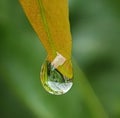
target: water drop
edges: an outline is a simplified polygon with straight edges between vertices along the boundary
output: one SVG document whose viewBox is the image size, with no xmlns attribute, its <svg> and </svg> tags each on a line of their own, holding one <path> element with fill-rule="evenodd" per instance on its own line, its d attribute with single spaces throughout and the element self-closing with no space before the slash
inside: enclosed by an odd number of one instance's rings
<svg viewBox="0 0 120 118">
<path fill-rule="evenodd" d="M 73 84 L 72 81 L 72 79 L 70 79 L 61 74 L 60 72 L 51 65 L 52 64 L 48 62 L 50 61 L 44 61 L 46 62 L 42 65 L 41 70 L 40 76 L 41 80 L 42 83 L 44 88 L 45 88 L 45 90 L 52 94 L 56 95 L 60 95 L 64 94 L 69 91 Z"/>
</svg>

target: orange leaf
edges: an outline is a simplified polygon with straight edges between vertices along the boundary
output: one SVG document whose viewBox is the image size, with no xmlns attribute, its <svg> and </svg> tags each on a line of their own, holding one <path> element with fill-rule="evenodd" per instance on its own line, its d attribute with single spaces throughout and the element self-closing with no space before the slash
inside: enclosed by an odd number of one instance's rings
<svg viewBox="0 0 120 118">
<path fill-rule="evenodd" d="M 66 58 L 66 63 L 65 61 L 64 65 L 58 67 L 58 69 L 61 73 L 69 78 L 72 78 L 73 74 L 72 70 L 71 57 L 71 45 L 72 45 L 71 41 L 71 37 L 69 21 L 68 6 L 68 0 L 20 0 L 20 2 L 31 24 L 35 31 L 38 35 L 48 54 L 47 61 L 48 59 L 51 63 L 56 56 L 57 52 L 58 52 L 63 56 Z"/>
</svg>

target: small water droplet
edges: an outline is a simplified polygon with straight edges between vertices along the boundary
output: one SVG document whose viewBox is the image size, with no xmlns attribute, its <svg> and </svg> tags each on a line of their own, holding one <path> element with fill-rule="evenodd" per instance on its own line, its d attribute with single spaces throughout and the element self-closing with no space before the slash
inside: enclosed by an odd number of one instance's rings
<svg viewBox="0 0 120 118">
<path fill-rule="evenodd" d="M 73 84 L 72 81 L 72 79 L 70 79 L 64 76 L 56 69 L 51 65 L 52 64 L 48 62 L 50 61 L 44 61 L 46 62 L 42 65 L 41 70 L 40 76 L 41 80 L 42 83 L 44 88 L 45 88 L 45 90 L 52 94 L 56 95 L 60 95 L 64 94 L 69 91 Z"/>
</svg>

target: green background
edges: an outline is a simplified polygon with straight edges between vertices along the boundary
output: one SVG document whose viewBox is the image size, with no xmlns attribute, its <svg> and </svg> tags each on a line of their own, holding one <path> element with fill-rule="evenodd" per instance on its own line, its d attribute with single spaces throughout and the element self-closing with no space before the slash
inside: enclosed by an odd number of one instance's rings
<svg viewBox="0 0 120 118">
<path fill-rule="evenodd" d="M 99 118 L 107 118 L 102 116 L 103 114 L 99 111 L 99 106 L 97 106 L 95 98 L 97 97 L 104 108 L 100 108 L 105 110 L 106 114 L 108 114 L 110 118 L 120 118 L 120 4 L 119 0 L 69 0 L 71 30 L 73 39 L 73 56 L 78 64 L 74 66 L 74 84 L 71 90 L 67 94 L 60 96 L 56 96 L 48 94 L 43 88 L 40 82 L 39 78 L 39 74 L 40 68 L 46 56 L 45 50 L 31 26 L 26 17 L 18 1 L 16 0 L 0 0 L 0 118 L 98 118 L 99 114 L 100 112 L 101 116 Z M 84 73 L 86 77 L 81 76 L 81 71 L 77 68 L 79 67 Z M 88 80 L 91 87 L 87 85 Z M 81 81 L 85 79 L 85 83 Z M 94 92 L 90 89 L 93 88 Z"/>
</svg>

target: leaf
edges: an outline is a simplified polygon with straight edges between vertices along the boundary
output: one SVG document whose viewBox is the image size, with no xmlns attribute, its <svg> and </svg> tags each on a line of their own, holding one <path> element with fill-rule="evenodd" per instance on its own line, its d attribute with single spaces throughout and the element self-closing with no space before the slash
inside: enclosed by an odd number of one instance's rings
<svg viewBox="0 0 120 118">
<path fill-rule="evenodd" d="M 58 69 L 61 73 L 69 78 L 72 78 L 73 74 L 72 70 L 71 57 L 71 45 L 72 45 L 71 41 L 71 37 L 69 21 L 68 6 L 68 0 L 50 0 L 52 1 L 46 0 L 20 0 L 20 2 L 31 24 L 35 31 L 38 35 L 48 54 L 47 58 L 51 63 L 56 56 L 56 52 L 58 52 L 66 58 L 67 60 L 64 64 L 63 66 L 59 66 Z"/>
<path fill-rule="evenodd" d="M 84 101 L 87 105 L 88 109 L 89 109 L 90 113 L 91 116 L 88 117 L 95 118 L 108 118 L 108 115 L 105 110 L 103 106 L 96 95 L 93 89 L 85 75 L 81 70 L 75 60 L 73 60 L 73 64 L 75 69 L 73 70 L 75 70 L 75 74 L 76 86 L 77 86 L 81 89 L 79 89 L 81 93 L 81 97 L 82 96 Z"/>
</svg>

